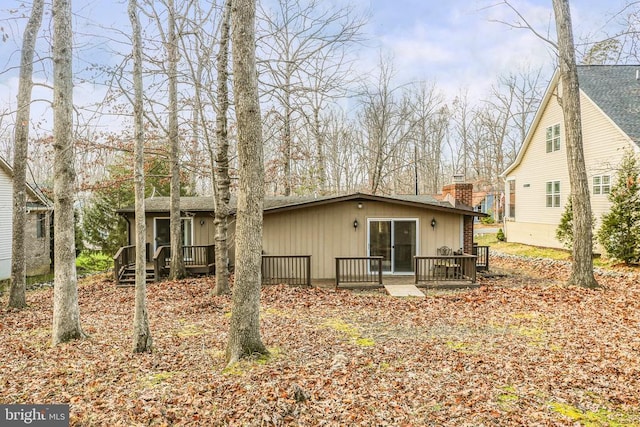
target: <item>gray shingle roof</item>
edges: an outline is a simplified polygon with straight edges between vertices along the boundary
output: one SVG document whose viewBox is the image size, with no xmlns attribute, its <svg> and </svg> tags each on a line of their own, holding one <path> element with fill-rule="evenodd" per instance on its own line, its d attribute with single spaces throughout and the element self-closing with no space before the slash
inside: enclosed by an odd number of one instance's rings
<svg viewBox="0 0 640 427">
<path fill-rule="evenodd" d="M 266 197 L 264 201 L 264 212 L 299 207 L 306 205 L 328 203 L 349 200 L 371 200 L 393 202 L 398 202 L 402 204 L 417 205 L 460 213 L 464 212 L 475 215 L 472 208 L 459 204 L 455 208 L 447 201 L 438 200 L 428 195 L 401 195 L 381 196 L 357 193 L 345 195 L 316 196 Z M 181 197 L 180 204 L 181 211 L 198 212 L 214 212 L 213 197 Z M 170 203 L 170 197 L 153 197 L 145 200 L 145 212 L 168 212 Z M 134 207 L 130 206 L 117 211 L 123 213 L 134 212 Z M 232 199 L 230 203 L 232 207 L 232 213 L 235 213 L 236 200 Z"/>
<path fill-rule="evenodd" d="M 592 66 L 578 66 L 578 72 L 580 89 L 602 109 L 636 144 L 640 145 L 640 80 L 636 80 L 636 72 L 640 69 L 640 65 Z"/>
</svg>

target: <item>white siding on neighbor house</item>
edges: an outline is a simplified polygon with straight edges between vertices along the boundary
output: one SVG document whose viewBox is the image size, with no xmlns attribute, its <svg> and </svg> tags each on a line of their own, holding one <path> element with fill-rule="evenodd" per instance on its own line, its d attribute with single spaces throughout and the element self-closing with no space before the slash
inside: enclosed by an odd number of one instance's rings
<svg viewBox="0 0 640 427">
<path fill-rule="evenodd" d="M 561 107 L 553 95 L 542 112 L 537 126 L 533 131 L 530 142 L 522 156 L 521 161 L 504 179 L 508 180 L 515 179 L 516 207 L 515 221 L 506 219 L 505 230 L 509 241 L 548 247 L 562 247 L 555 237 L 555 231 L 570 193 L 570 187 L 566 155 L 566 138 Z M 592 193 L 593 176 L 602 175 L 611 175 L 611 184 L 615 182 L 615 171 L 626 149 L 632 148 L 637 151 L 637 147 L 585 94 L 581 93 L 581 101 L 583 136 L 583 147 L 591 197 L 592 210 L 597 227 L 603 214 L 609 210 L 610 203 L 606 194 L 596 195 Z M 559 151 L 546 153 L 546 128 L 561 123 L 561 147 Z M 550 181 L 560 181 L 560 207 L 546 207 L 546 184 Z"/>
<path fill-rule="evenodd" d="M 12 180 L 3 169 L 0 168 L 0 280 L 9 279 L 11 268 L 12 228 Z"/>
</svg>

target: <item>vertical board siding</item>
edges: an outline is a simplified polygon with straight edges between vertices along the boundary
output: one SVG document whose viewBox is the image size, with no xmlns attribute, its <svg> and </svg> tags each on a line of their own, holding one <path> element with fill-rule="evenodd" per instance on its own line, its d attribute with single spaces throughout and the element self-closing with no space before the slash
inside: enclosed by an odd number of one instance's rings
<svg viewBox="0 0 640 427">
<path fill-rule="evenodd" d="M 363 209 L 357 209 L 358 201 L 352 200 L 308 207 L 274 212 L 264 212 L 263 251 L 265 255 L 312 255 L 312 278 L 317 279 L 333 278 L 335 274 L 335 257 L 367 256 L 368 252 L 367 243 L 367 222 L 368 218 L 389 219 L 418 219 L 417 242 L 418 256 L 436 255 L 436 248 L 445 245 L 455 250 L 459 249 L 461 240 L 461 215 L 417 207 L 373 201 L 362 201 Z M 195 245 L 215 244 L 215 228 L 212 216 L 207 213 L 198 213 L 193 219 Z M 148 213 L 147 218 L 147 240 L 154 248 L 154 218 L 159 217 L 167 218 L 167 213 Z M 229 226 L 230 261 L 233 265 L 235 255 L 234 248 L 235 218 L 232 217 Z M 135 231 L 134 215 L 129 215 L 133 235 Z M 434 230 L 430 225 L 432 218 L 436 219 L 437 224 Z M 359 225 L 354 231 L 353 223 L 357 219 Z M 200 219 L 204 219 L 205 223 L 200 226 Z"/>
<path fill-rule="evenodd" d="M 266 255 L 312 255 L 312 277 L 316 279 L 333 278 L 335 274 L 335 257 L 367 256 L 367 218 L 389 219 L 418 218 L 418 255 L 435 255 L 437 246 L 447 245 L 457 251 L 460 240 L 460 215 L 434 211 L 427 209 L 373 201 L 362 201 L 363 209 L 357 209 L 358 201 L 347 201 L 305 208 L 265 214 L 263 247 Z M 433 230 L 430 225 L 432 217 L 436 219 L 437 225 Z M 353 226 L 354 219 L 360 224 L 356 230 Z"/>
</svg>

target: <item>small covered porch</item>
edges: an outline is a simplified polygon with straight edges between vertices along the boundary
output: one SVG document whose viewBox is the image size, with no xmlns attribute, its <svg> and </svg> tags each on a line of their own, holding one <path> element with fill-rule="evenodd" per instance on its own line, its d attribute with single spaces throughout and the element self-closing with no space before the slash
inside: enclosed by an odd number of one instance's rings
<svg viewBox="0 0 640 427">
<path fill-rule="evenodd" d="M 188 275 L 209 275 L 215 272 L 215 245 L 185 245 L 182 249 L 185 268 Z M 134 286 L 135 280 L 136 246 L 130 245 L 120 248 L 114 256 L 114 277 L 117 286 Z M 150 249 L 150 245 L 147 243 L 147 248 L 146 276 L 147 282 L 157 282 L 169 276 L 169 266 L 171 255 L 171 250 L 170 246 L 166 245 L 159 246 L 152 255 Z"/>
</svg>

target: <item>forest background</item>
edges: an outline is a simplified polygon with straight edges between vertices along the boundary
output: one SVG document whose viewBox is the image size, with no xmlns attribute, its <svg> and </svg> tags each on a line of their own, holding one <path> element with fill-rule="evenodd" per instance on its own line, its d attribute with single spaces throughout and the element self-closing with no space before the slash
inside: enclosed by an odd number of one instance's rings
<svg viewBox="0 0 640 427">
<path fill-rule="evenodd" d="M 503 188 L 499 175 L 515 157 L 555 67 L 555 54 L 533 32 L 517 30 L 529 24 L 543 37 L 554 33 L 551 5 L 541 1 L 487 2 L 454 1 L 444 6 L 406 0 L 398 4 L 305 0 L 265 0 L 259 5 L 257 49 L 262 108 L 267 195 L 328 194 L 362 191 L 377 194 L 436 194 L 454 173 L 461 173 L 480 190 L 499 192 Z M 130 31 L 126 24 L 126 6 L 96 1 L 74 5 L 74 56 L 75 142 L 79 208 L 97 203 L 96 192 L 126 184 L 132 189 L 130 174 L 132 139 Z M 222 2 L 176 1 L 179 36 L 179 123 L 184 194 L 211 195 L 216 111 L 217 72 L 214 66 Z M 166 195 L 168 87 L 164 44 L 167 10 L 162 1 L 142 2 L 143 47 L 148 195 Z M 572 3 L 579 63 L 588 64 L 638 63 L 639 3 L 628 1 L 608 3 L 584 1 Z M 51 52 L 51 29 L 45 25 L 36 45 L 35 84 L 31 117 L 28 180 L 45 191 L 52 186 Z M 16 89 L 21 36 L 30 9 L 27 2 L 14 1 L 0 12 L 2 72 L 0 82 L 0 154 L 11 162 Z M 234 154 L 235 130 L 231 113 L 228 133 Z M 230 168 L 233 189 L 237 164 L 232 155 Z M 196 88 L 205 95 L 195 103 Z M 122 207 L 112 200 L 112 208 Z"/>
</svg>

